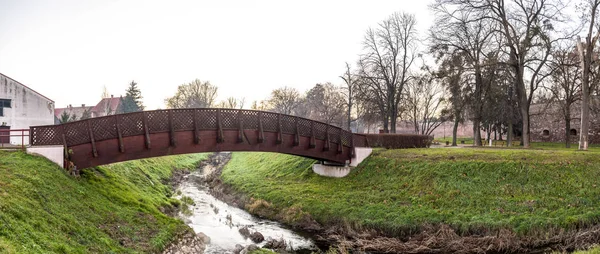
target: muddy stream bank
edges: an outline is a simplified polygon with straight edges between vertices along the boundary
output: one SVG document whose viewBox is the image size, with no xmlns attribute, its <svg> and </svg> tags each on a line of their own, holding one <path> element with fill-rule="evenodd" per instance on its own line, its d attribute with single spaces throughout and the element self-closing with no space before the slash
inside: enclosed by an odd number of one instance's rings
<svg viewBox="0 0 600 254">
<path fill-rule="evenodd" d="M 553 230 L 530 236 L 520 236 L 509 230 L 487 231 L 477 232 L 464 235 L 457 232 L 448 225 L 422 225 L 415 233 L 392 237 L 373 229 L 359 229 L 342 222 L 324 226 L 318 223 L 306 213 L 299 219 L 294 214 L 295 210 L 288 208 L 274 208 L 264 201 L 251 199 L 246 195 L 235 191 L 220 180 L 221 170 L 230 158 L 231 153 L 216 153 L 202 163 L 197 171 L 176 176 L 175 182 L 183 200 L 190 198 L 194 204 L 189 208 L 190 213 L 181 217 L 197 233 L 204 233 L 210 240 L 206 239 L 205 253 L 246 253 L 253 245 L 277 250 L 284 253 L 308 253 L 326 250 L 332 246 L 341 253 L 546 253 L 556 251 L 562 252 L 588 248 L 600 241 L 600 225 L 574 230 Z M 290 214 L 296 217 L 292 222 L 288 219 Z"/>
<path fill-rule="evenodd" d="M 202 233 L 208 237 L 205 248 L 203 253 L 236 253 L 245 252 L 243 249 L 254 248 L 252 245 L 283 251 L 287 253 L 310 253 L 319 249 L 306 233 L 296 232 L 275 221 L 265 219 L 254 216 L 244 210 L 237 207 L 235 203 L 231 205 L 216 198 L 212 194 L 210 183 L 220 174 L 220 169 L 226 164 L 230 157 L 230 153 L 219 153 L 212 155 L 200 165 L 197 171 L 177 177 L 177 192 L 185 207 L 179 215 L 197 234 Z"/>
</svg>

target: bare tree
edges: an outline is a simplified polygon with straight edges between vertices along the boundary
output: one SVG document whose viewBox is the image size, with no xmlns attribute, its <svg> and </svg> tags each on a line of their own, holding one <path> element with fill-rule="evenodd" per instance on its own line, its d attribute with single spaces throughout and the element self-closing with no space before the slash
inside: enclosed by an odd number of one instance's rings
<svg viewBox="0 0 600 254">
<path fill-rule="evenodd" d="M 351 131 L 352 114 L 352 110 L 354 105 L 355 87 L 357 82 L 355 82 L 356 78 L 351 72 L 350 64 L 346 62 L 346 70 L 342 76 L 340 76 L 344 81 L 346 87 L 343 87 L 346 98 L 346 109 L 347 107 L 346 116 L 346 126 L 347 130 Z"/>
<path fill-rule="evenodd" d="M 523 126 L 522 137 L 524 147 L 530 147 L 530 135 L 529 110 L 535 92 L 543 81 L 550 73 L 544 71 L 551 52 L 551 45 L 559 39 L 550 40 L 550 33 L 554 30 L 554 26 L 563 21 L 563 13 L 564 5 L 561 0 L 438 0 L 441 4 L 470 13 L 478 20 L 492 20 L 500 27 L 497 31 L 503 38 L 503 44 L 507 51 L 508 57 L 507 64 L 512 68 L 515 79 L 515 88 Z"/>
<path fill-rule="evenodd" d="M 211 107 L 215 104 L 215 100 L 217 96 L 218 87 L 214 86 L 207 81 L 203 82 L 198 79 L 186 84 L 183 84 L 179 86 L 175 95 L 171 97 L 166 99 L 167 108 L 206 108 Z"/>
<path fill-rule="evenodd" d="M 577 42 L 577 46 L 582 70 L 581 87 L 582 96 L 581 97 L 581 125 L 579 146 L 579 150 L 587 150 L 589 141 L 590 109 L 590 94 L 594 89 L 595 83 L 591 82 L 591 76 L 594 52 L 593 52 L 600 35 L 600 25 L 597 19 L 598 9 L 600 5 L 600 0 L 587 0 L 585 2 L 588 13 L 584 16 L 584 21 L 588 22 L 587 33 L 584 43 L 580 38 Z"/>
<path fill-rule="evenodd" d="M 423 74 L 407 83 L 404 98 L 405 96 L 404 102 L 406 109 L 407 118 L 413 123 L 414 130 L 416 134 L 429 135 L 438 127 L 448 119 L 448 112 L 443 108 L 445 100 L 443 96 L 444 91 L 443 86 L 428 74 Z"/>
<path fill-rule="evenodd" d="M 238 109 L 242 109 L 244 106 L 245 102 L 245 98 L 238 99 L 234 97 L 228 97 L 227 99 L 222 101 L 217 104 L 217 107 L 221 108 Z"/>
<path fill-rule="evenodd" d="M 361 56 L 359 62 L 359 75 L 365 79 L 365 82 L 361 82 L 365 87 L 359 88 L 363 90 L 363 94 L 369 94 L 374 97 L 382 120 L 384 131 L 396 132 L 396 122 L 400 113 L 399 107 L 404 87 L 410 78 L 409 71 L 417 55 L 416 50 L 417 37 L 416 20 L 414 15 L 405 13 L 394 13 L 388 18 L 380 23 L 376 29 L 371 28 L 367 30 L 364 43 L 364 52 Z"/>
<path fill-rule="evenodd" d="M 330 83 L 323 84 L 317 84 L 305 94 L 305 104 L 308 110 L 308 117 L 311 119 L 321 121 L 328 124 L 339 125 L 343 122 L 343 120 L 345 109 L 345 104 L 344 96 L 340 93 L 339 89 Z"/>
<path fill-rule="evenodd" d="M 551 82 L 544 87 L 551 93 L 551 98 L 548 103 L 559 106 L 559 110 L 565 122 L 565 145 L 568 149 L 570 146 L 570 134 L 572 115 L 571 106 L 581 99 L 580 93 L 581 85 L 581 70 L 578 55 L 573 47 L 566 46 L 562 48 L 558 48 L 552 52 L 553 57 L 550 63 L 552 71 Z"/>
<path fill-rule="evenodd" d="M 461 57 L 463 66 L 463 71 L 470 93 L 467 104 L 470 108 L 472 114 L 474 146 L 482 146 L 481 135 L 481 123 L 483 116 L 483 112 L 487 105 L 485 98 L 490 88 L 491 83 L 483 77 L 485 65 L 491 63 L 488 58 L 497 55 L 498 49 L 498 45 L 494 37 L 497 28 L 495 22 L 487 19 L 483 19 L 478 16 L 482 14 L 472 12 L 467 9 L 448 9 L 447 0 L 438 0 L 431 6 L 436 14 L 435 24 L 430 31 L 430 36 L 432 44 L 431 51 L 438 54 L 438 58 L 449 57 Z"/>
<path fill-rule="evenodd" d="M 276 89 L 271 92 L 271 96 L 268 101 L 269 106 L 271 110 L 278 113 L 292 115 L 300 103 L 301 99 L 299 91 L 296 88 L 286 87 Z"/>
</svg>

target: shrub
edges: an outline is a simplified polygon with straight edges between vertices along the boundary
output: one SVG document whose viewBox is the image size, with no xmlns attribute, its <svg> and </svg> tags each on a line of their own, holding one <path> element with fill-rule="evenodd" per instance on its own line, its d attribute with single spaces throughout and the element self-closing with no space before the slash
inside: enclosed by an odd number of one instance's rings
<svg viewBox="0 0 600 254">
<path fill-rule="evenodd" d="M 373 147 L 381 147 L 390 149 L 407 148 L 421 148 L 428 147 L 431 145 L 433 138 L 432 136 L 423 135 L 407 134 L 364 134 L 366 137 L 368 146 Z"/>
</svg>

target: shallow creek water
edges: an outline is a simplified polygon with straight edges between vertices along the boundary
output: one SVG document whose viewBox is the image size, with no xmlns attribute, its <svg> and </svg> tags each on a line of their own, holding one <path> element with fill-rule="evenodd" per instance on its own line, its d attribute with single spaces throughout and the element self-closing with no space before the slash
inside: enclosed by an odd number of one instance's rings
<svg viewBox="0 0 600 254">
<path fill-rule="evenodd" d="M 195 205 L 190 207 L 191 212 L 191 216 L 181 215 L 186 223 L 197 233 L 202 232 L 211 238 L 210 242 L 206 247 L 205 253 L 232 253 L 237 243 L 243 246 L 253 244 L 252 240 L 244 238 L 239 232 L 240 228 L 247 226 L 251 232 L 258 231 L 264 236 L 265 241 L 256 245 L 263 246 L 266 241 L 269 237 L 275 239 L 284 239 L 287 244 L 288 251 L 292 250 L 303 253 L 309 250 L 316 250 L 317 248 L 312 240 L 288 229 L 276 222 L 255 217 L 243 210 L 229 205 L 217 199 L 210 194 L 208 188 L 204 183 L 204 175 L 209 173 L 215 168 L 211 165 L 207 165 L 197 171 L 185 176 L 178 189 L 181 193 L 180 197 L 184 196 L 189 197 L 194 201 Z"/>
</svg>

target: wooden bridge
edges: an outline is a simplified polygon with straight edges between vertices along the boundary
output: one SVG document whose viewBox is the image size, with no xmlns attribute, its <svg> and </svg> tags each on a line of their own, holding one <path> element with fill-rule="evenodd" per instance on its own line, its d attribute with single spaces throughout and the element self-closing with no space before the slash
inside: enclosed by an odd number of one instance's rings
<svg viewBox="0 0 600 254">
<path fill-rule="evenodd" d="M 366 136 L 349 132 L 334 126 L 300 117 L 261 111 L 206 108 L 197 109 L 176 109 L 149 111 L 113 115 L 66 123 L 58 125 L 34 126 L 30 128 L 30 144 L 34 147 L 53 145 L 63 145 L 65 152 L 65 159 L 80 168 L 84 168 L 123 161 L 169 155 L 193 153 L 228 151 L 258 151 L 284 153 L 343 164 L 353 160 L 355 147 L 367 147 Z"/>
</svg>

